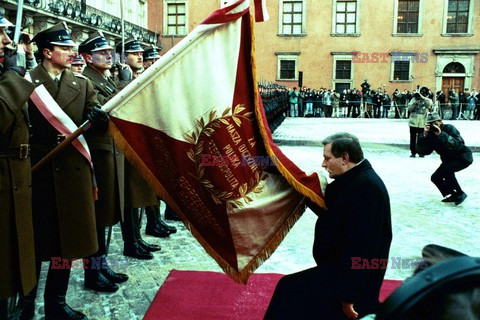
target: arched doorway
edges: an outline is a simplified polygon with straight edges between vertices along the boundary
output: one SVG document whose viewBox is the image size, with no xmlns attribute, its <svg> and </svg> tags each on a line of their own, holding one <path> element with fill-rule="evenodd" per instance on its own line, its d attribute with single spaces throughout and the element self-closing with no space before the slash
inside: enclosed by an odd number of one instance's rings
<svg viewBox="0 0 480 320">
<path fill-rule="evenodd" d="M 448 93 L 450 89 L 455 89 L 457 93 L 464 91 L 465 75 L 465 69 L 464 65 L 458 62 L 451 62 L 444 67 L 442 75 L 442 90 L 447 98 L 447 100 L 449 95 Z"/>
</svg>

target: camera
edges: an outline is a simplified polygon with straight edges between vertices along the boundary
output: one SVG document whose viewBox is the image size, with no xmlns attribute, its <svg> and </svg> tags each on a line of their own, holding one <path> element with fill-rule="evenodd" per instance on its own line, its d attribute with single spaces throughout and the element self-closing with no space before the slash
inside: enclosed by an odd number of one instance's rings
<svg viewBox="0 0 480 320">
<path fill-rule="evenodd" d="M 432 123 L 429 123 L 430 128 L 430 132 L 434 133 L 438 131 L 438 129 L 435 125 L 434 127 L 435 123 L 434 122 L 430 122 Z"/>
<path fill-rule="evenodd" d="M 416 99 L 420 99 L 421 98 L 420 93 L 416 92 L 415 91 L 414 96 Z"/>
</svg>

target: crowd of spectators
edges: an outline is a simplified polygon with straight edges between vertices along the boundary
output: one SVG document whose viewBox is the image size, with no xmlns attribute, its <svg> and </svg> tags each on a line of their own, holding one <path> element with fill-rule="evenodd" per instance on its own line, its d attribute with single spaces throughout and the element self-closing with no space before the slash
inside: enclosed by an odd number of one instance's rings
<svg viewBox="0 0 480 320">
<path fill-rule="evenodd" d="M 388 94 L 383 86 L 376 89 L 366 89 L 362 83 L 362 89 L 345 89 L 340 92 L 326 88 L 314 89 L 303 87 L 299 90 L 295 87 L 290 89 L 288 93 L 289 109 L 285 114 L 290 117 L 315 117 L 338 118 L 350 117 L 355 118 L 388 118 L 405 119 L 409 118 L 408 105 L 420 87 L 412 91 L 395 89 L 392 94 Z M 434 94 L 430 91 L 428 96 L 433 102 L 433 111 L 438 111 L 443 120 L 480 120 L 480 94 L 474 89 L 470 91 L 466 89 L 458 94 L 455 89 L 450 89 L 447 98 L 442 90 Z"/>
</svg>

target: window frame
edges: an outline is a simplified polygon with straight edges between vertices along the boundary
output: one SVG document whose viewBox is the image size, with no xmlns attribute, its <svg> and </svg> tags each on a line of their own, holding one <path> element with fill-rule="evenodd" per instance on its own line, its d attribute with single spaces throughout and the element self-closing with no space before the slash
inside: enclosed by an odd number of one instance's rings
<svg viewBox="0 0 480 320">
<path fill-rule="evenodd" d="M 278 36 L 287 36 L 291 37 L 300 36 L 305 36 L 306 34 L 306 14 L 307 16 L 306 0 L 279 0 L 279 10 L 278 31 Z M 283 25 L 284 27 L 283 20 L 284 15 L 283 6 L 284 2 L 301 2 L 302 4 L 302 19 L 301 32 L 299 33 L 284 33 L 283 30 Z"/>
<path fill-rule="evenodd" d="M 424 5 L 425 0 L 419 0 L 418 26 L 418 28 L 417 33 L 401 33 L 397 32 L 398 28 L 398 20 L 399 4 L 399 0 L 395 0 L 394 6 L 394 10 L 393 29 L 392 36 L 413 37 L 419 37 L 423 36 L 423 27 Z"/>
<path fill-rule="evenodd" d="M 337 3 L 340 2 L 353 2 L 353 0 L 351 1 L 337 0 L 332 0 L 332 29 L 331 36 L 352 37 L 357 37 L 361 35 L 360 28 L 360 20 L 361 0 L 355 0 L 356 4 L 355 21 L 355 32 L 353 33 L 337 33 L 336 29 L 337 25 Z"/>
<path fill-rule="evenodd" d="M 355 63 L 353 63 L 353 58 L 352 53 L 336 52 L 332 52 L 331 55 L 333 56 L 332 67 L 332 81 L 331 88 L 335 88 L 336 87 L 336 83 L 349 83 L 350 85 L 350 89 L 354 88 L 355 70 Z M 336 76 L 337 65 L 337 61 L 349 61 L 351 62 L 350 79 L 337 79 Z"/>
<path fill-rule="evenodd" d="M 467 25 L 467 32 L 459 33 L 447 33 L 448 17 L 448 9 L 449 1 L 451 0 L 444 0 L 444 14 L 443 21 L 442 36 L 452 37 L 473 36 L 474 16 L 475 11 L 474 10 L 475 0 L 469 0 L 468 20 Z"/>
<path fill-rule="evenodd" d="M 292 81 L 290 82 L 298 81 L 299 66 L 299 57 L 300 53 L 298 52 L 278 52 L 276 53 L 277 57 L 277 70 L 276 81 Z M 281 61 L 283 60 L 294 61 L 295 65 L 294 78 L 292 79 L 281 78 Z"/>
<path fill-rule="evenodd" d="M 189 17 L 188 10 L 188 1 L 186 0 L 164 0 L 163 5 L 164 3 L 163 17 L 164 21 L 163 22 L 163 35 L 165 36 L 182 37 L 186 36 L 189 32 L 188 15 Z M 171 5 L 177 5 L 182 3 L 185 7 L 185 22 L 184 29 L 185 27 L 185 32 L 184 34 L 176 33 L 173 34 L 169 33 L 168 14 L 168 6 Z M 180 25 L 177 25 L 177 29 L 178 27 Z"/>
<path fill-rule="evenodd" d="M 409 57 L 409 61 L 405 60 L 405 61 L 401 60 L 395 61 L 395 59 L 393 55 L 391 55 L 391 59 L 390 63 L 391 65 L 391 69 L 390 82 L 402 83 L 409 82 L 413 82 L 413 66 L 414 62 L 412 61 L 413 59 L 412 57 L 416 54 L 408 52 L 410 53 L 405 52 L 402 56 L 407 56 Z M 395 66 L 396 62 L 407 62 L 409 63 L 408 74 L 408 78 L 407 80 L 403 80 L 401 79 L 397 80 L 394 78 L 395 72 Z"/>
</svg>

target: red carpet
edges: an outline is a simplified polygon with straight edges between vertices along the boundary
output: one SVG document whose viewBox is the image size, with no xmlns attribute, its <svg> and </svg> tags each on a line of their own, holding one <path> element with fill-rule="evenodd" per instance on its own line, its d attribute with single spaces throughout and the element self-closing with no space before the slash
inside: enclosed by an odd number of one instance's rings
<svg viewBox="0 0 480 320">
<path fill-rule="evenodd" d="M 279 274 L 251 274 L 247 286 L 234 283 L 229 277 L 222 273 L 212 272 L 184 271 L 172 270 L 164 283 L 158 292 L 143 320 L 217 320 L 243 320 L 247 319 L 252 320 L 263 319 L 264 314 L 277 283 L 283 275 Z M 379 299 L 382 301 L 396 288 L 400 285 L 402 281 L 386 280 L 383 284 Z"/>
</svg>

